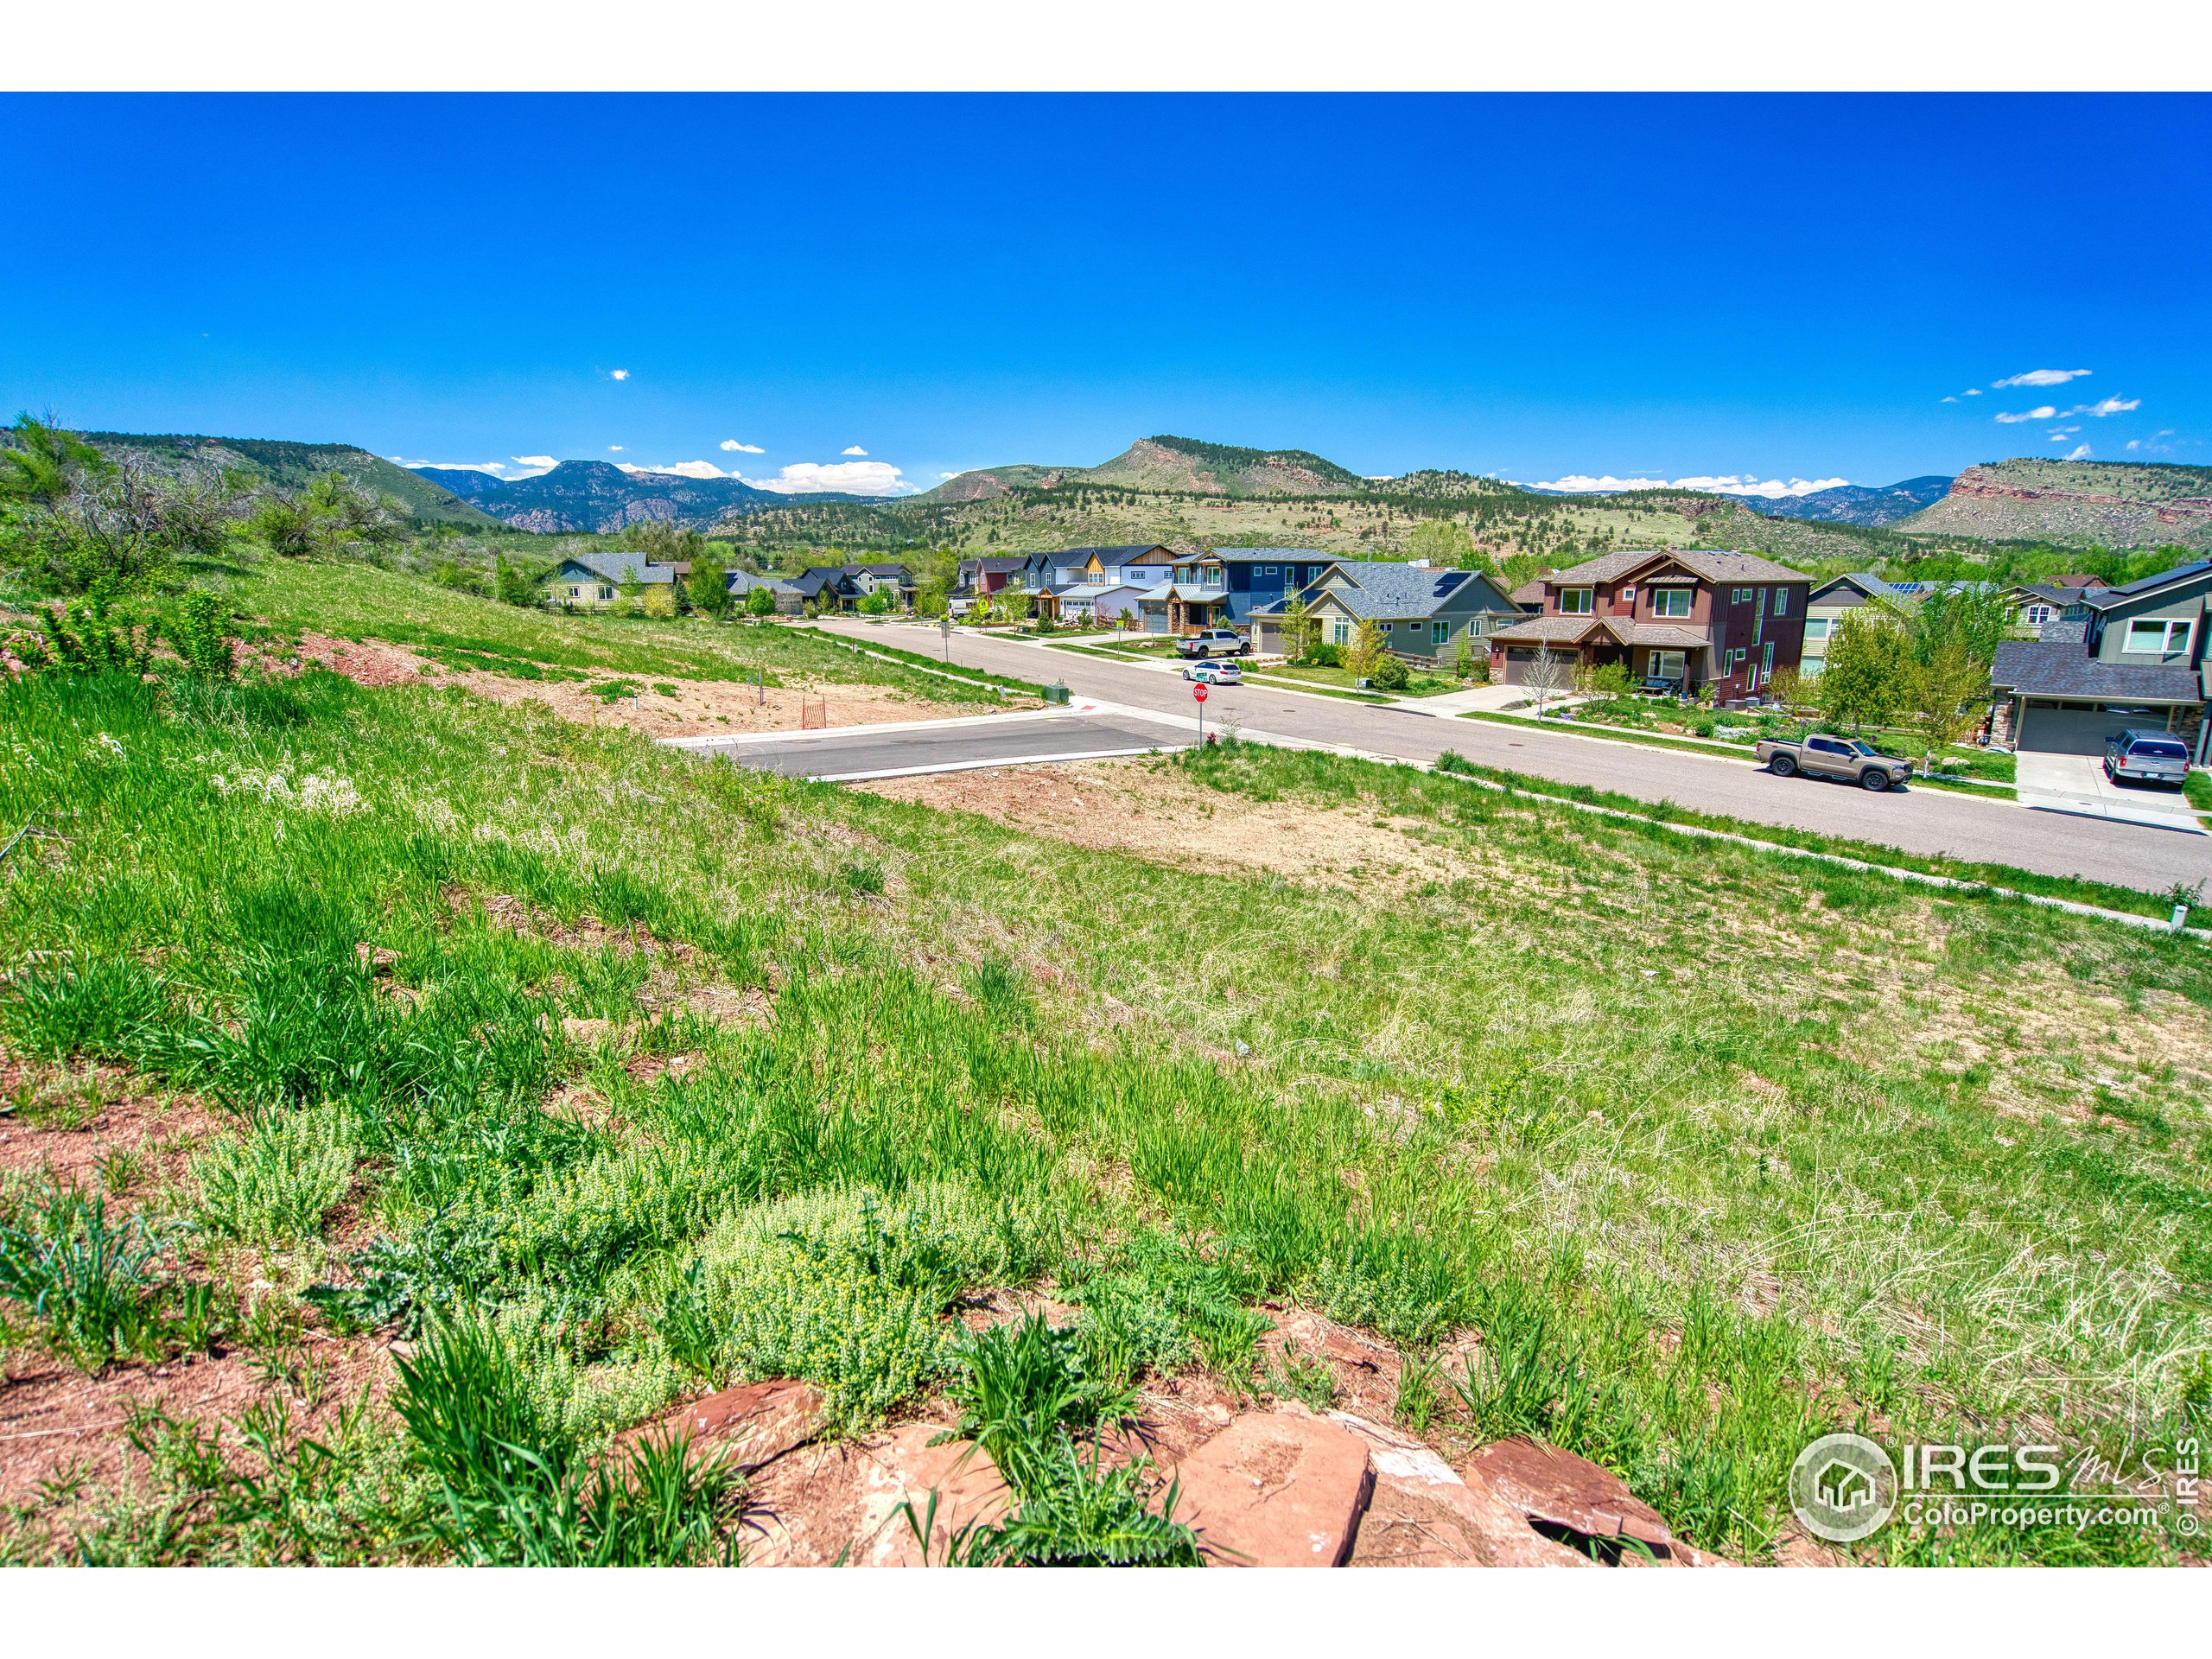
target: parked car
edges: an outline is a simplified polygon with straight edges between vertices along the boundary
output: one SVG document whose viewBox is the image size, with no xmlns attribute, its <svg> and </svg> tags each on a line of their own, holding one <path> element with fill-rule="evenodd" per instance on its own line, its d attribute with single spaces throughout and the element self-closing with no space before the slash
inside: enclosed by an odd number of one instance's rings
<svg viewBox="0 0 2212 1659">
<path fill-rule="evenodd" d="M 1776 776 L 1786 777 L 1801 771 L 1808 775 L 1854 781 L 1866 790 L 1877 792 L 1904 785 L 1911 774 L 1911 762 L 1880 753 L 1862 741 L 1814 734 L 1802 740 L 1763 740 L 1757 745 L 1756 754 Z"/>
<path fill-rule="evenodd" d="M 2167 732 L 2128 729 L 2107 741 L 2103 761 L 2105 774 L 2113 781 L 2129 779 L 2168 784 L 2178 789 L 2183 785 L 2189 767 L 2189 750 L 2184 742 Z"/>
<path fill-rule="evenodd" d="M 1175 649 L 1179 656 L 1204 659 L 1212 656 L 1249 655 L 1252 649 L 1249 640 L 1230 628 L 1211 628 L 1177 639 Z"/>
<path fill-rule="evenodd" d="M 1215 684 L 1240 685 L 1243 683 L 1241 666 L 1233 660 L 1202 661 L 1192 664 L 1182 671 L 1182 677 L 1187 680 Z"/>
</svg>

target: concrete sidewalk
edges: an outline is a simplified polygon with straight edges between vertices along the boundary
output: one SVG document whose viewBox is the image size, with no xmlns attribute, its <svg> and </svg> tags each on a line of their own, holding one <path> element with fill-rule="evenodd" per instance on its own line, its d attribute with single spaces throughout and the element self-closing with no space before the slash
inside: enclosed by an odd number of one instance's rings
<svg viewBox="0 0 2212 1659">
<path fill-rule="evenodd" d="M 2134 823 L 2196 835 L 2208 833 L 2182 791 L 2115 784 L 2107 777 L 2098 757 L 2024 752 L 2015 756 L 2018 804 L 2031 810 Z"/>
</svg>

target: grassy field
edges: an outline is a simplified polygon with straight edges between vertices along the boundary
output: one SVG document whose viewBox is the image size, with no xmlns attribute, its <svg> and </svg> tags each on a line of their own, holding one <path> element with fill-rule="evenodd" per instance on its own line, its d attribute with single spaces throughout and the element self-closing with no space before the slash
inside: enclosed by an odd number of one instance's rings
<svg viewBox="0 0 2212 1659">
<path fill-rule="evenodd" d="M 747 682 L 764 673 L 769 684 L 828 682 L 877 684 L 939 702 L 998 706 L 988 692 L 970 693 L 941 675 L 918 671 L 929 659 L 880 647 L 883 653 L 911 658 L 912 667 L 863 656 L 820 632 L 795 624 L 713 623 L 702 618 L 656 620 L 588 613 L 570 614 L 514 607 L 363 563 L 267 559 L 238 569 L 225 587 L 232 603 L 270 633 L 290 640 L 310 630 L 354 639 L 373 638 L 410 647 L 448 665 L 531 678 L 605 676 Z M 961 670 L 965 679 L 1033 695 L 1038 687 L 985 671 Z"/>
<path fill-rule="evenodd" d="M 42 1487 L 0 1526 L 16 1560 L 696 1561 L 735 1552 L 733 1484 L 675 1463 L 611 1477 L 598 1449 L 687 1391 L 736 1376 L 806 1376 L 855 1427 L 943 1386 L 973 1402 L 989 1370 L 948 1315 L 968 1292 L 1045 1283 L 1075 1308 L 1084 1375 L 1108 1394 L 1188 1367 L 1252 1390 L 1262 1300 L 1294 1298 L 1402 1350 L 1402 1421 L 1445 1446 L 1533 1433 L 1610 1465 L 1696 1544 L 1758 1562 L 1785 1546 L 1789 1462 L 1818 1429 L 1859 1426 L 1889 1438 L 2052 1439 L 2135 1469 L 2212 1405 L 2212 1211 L 2204 1178 L 2212 974 L 2194 943 L 1659 835 L 1407 769 L 1244 747 L 1153 763 L 1231 836 L 1244 804 L 1286 799 L 1403 840 L 1439 872 L 1402 891 L 1180 868 L 918 806 L 683 759 L 630 737 L 424 685 L 372 692 L 319 673 L 284 684 L 209 689 L 57 677 L 1 687 L 0 831 L 39 825 L 0 868 L 1 1025 L 14 1119 L 0 1217 L 6 1377 L 61 1362 L 117 1383 L 231 1367 L 241 1379 L 226 1409 L 134 1408 L 121 1465 Z M 1861 1545 L 1865 1559 L 2051 1562 L 2172 1560 L 2158 1533 L 1987 1527 Z M 556 620 L 531 659 L 671 674 L 690 634 Z M 57 1179 L 40 1162 L 130 1100 L 160 1102 L 175 1135 Z M 251 591 L 276 626 L 324 626 L 319 601 L 276 572 Z M 385 631 L 412 601 L 363 575 L 356 590 Z M 413 626 L 459 632 L 454 613 L 424 604 Z M 480 639 L 525 648 L 488 606 Z"/>
</svg>

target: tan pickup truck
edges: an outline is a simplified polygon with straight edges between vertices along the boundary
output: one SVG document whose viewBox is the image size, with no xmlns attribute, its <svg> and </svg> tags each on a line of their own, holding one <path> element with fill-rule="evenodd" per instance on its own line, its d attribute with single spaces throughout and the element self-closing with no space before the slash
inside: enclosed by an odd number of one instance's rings
<svg viewBox="0 0 2212 1659">
<path fill-rule="evenodd" d="M 1853 781 L 1868 791 L 1878 792 L 1904 785 L 1911 774 L 1911 762 L 1880 753 L 1862 741 L 1816 734 L 1800 740 L 1764 740 L 1757 744 L 1756 754 L 1776 776 L 1786 777 L 1801 771 L 1807 775 Z"/>
</svg>

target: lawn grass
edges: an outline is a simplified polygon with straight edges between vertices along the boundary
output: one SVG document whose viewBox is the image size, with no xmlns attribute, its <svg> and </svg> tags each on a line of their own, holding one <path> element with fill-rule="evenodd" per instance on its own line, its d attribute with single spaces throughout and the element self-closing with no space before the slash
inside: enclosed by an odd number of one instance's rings
<svg viewBox="0 0 2212 1659">
<path fill-rule="evenodd" d="M 1127 1378 L 1200 1364 L 1252 1389 L 1258 1301 L 1292 1296 L 1421 1356 L 1451 1355 L 1462 1432 L 1537 1434 L 1618 1468 L 1688 1539 L 1747 1560 L 1769 1560 L 1784 1532 L 1789 1462 L 1815 1431 L 2061 1440 L 2114 1458 L 2169 1445 L 2212 1388 L 2212 1208 L 2202 1174 L 2210 973 L 2194 944 L 1705 843 L 1415 771 L 1242 744 L 1156 762 L 1236 801 L 1282 797 L 1387 822 L 1465 872 L 1398 897 L 1178 869 L 930 809 L 671 754 L 634 737 L 421 684 L 373 693 L 317 672 L 290 683 L 208 690 L 60 676 L 1 687 L 0 823 L 56 829 L 6 865 L 0 912 L 0 1037 L 13 1052 L 106 1058 L 231 1109 L 237 1128 L 149 1205 L 197 1240 L 118 1291 L 175 1345 L 192 1285 L 217 1312 L 245 1307 L 253 1277 L 315 1322 L 410 1332 L 423 1345 L 385 1416 L 317 1456 L 262 1422 L 270 1480 L 245 1493 L 170 1438 L 148 1487 L 92 1492 L 65 1559 L 685 1560 L 713 1558 L 734 1536 L 721 1493 L 677 1481 L 652 1522 L 591 1475 L 590 1450 L 703 1382 L 789 1370 L 821 1382 L 849 1427 L 959 1373 L 951 1307 L 963 1291 L 1051 1281 Z M 1866 1559 L 2072 1561 L 2171 1559 L 2157 1535 L 1989 1528 L 1862 1546 Z M 33 1193 L 10 1184 L 0 1224 L 42 1227 Z M 387 991 L 356 944 L 396 951 Z M 12 1341 L 49 1339 L 20 1304 Z"/>
</svg>

